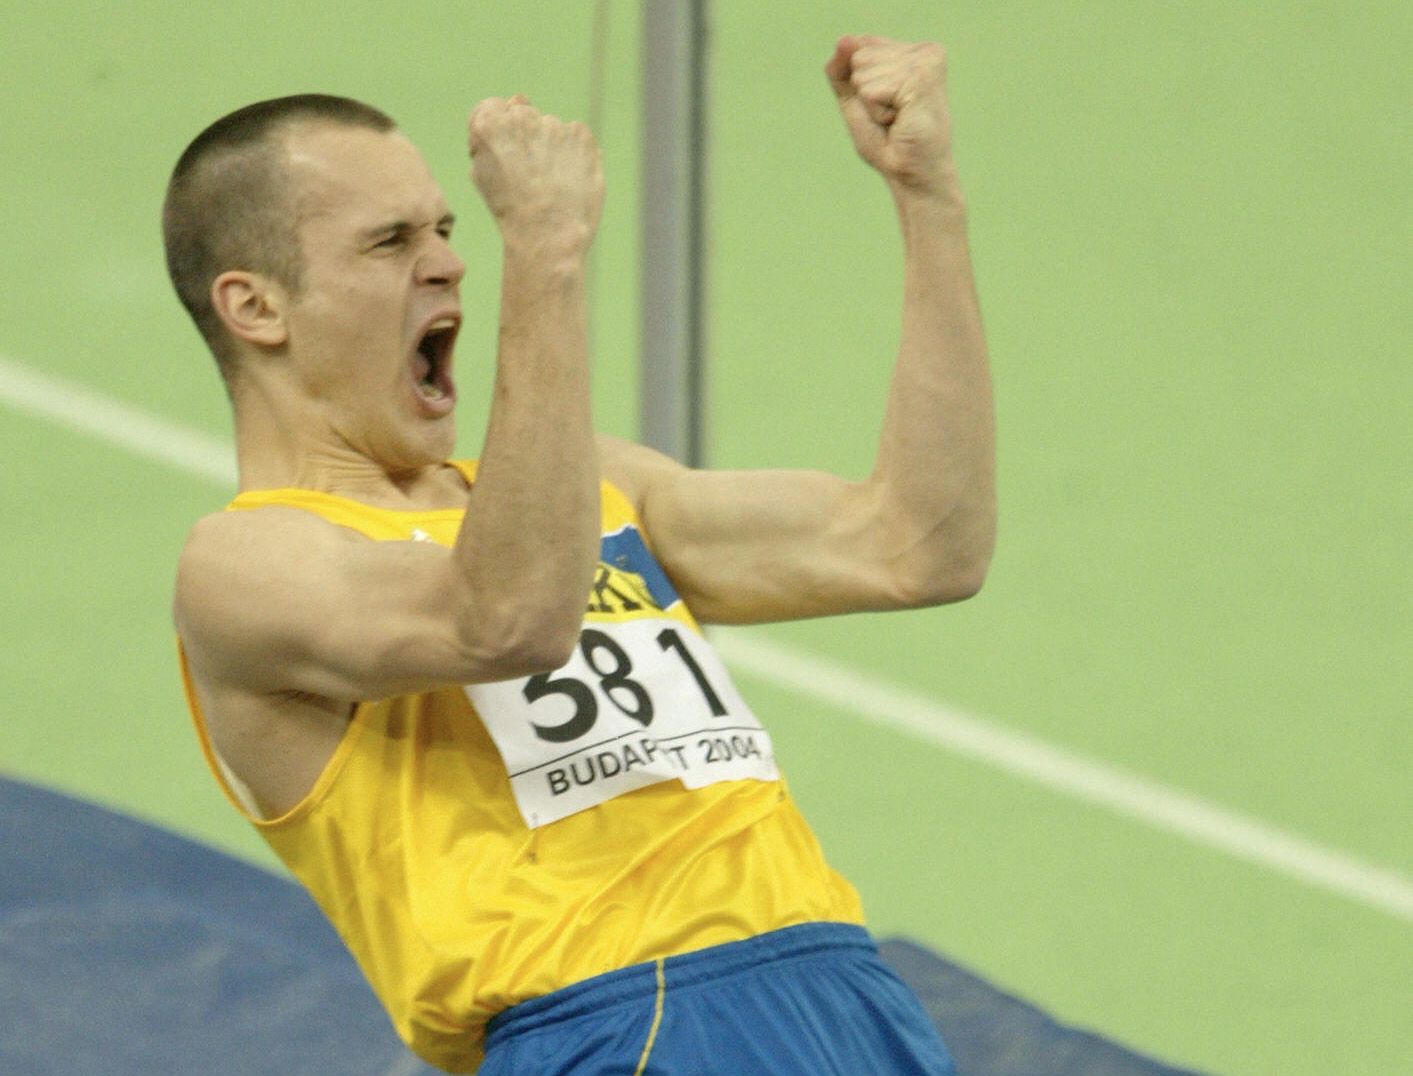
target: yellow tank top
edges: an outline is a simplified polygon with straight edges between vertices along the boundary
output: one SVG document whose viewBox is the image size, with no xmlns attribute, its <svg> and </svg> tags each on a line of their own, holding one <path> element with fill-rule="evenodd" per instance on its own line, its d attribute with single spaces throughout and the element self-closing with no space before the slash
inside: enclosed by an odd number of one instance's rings
<svg viewBox="0 0 1413 1076">
<path fill-rule="evenodd" d="M 400 1034 L 414 1052 L 445 1071 L 469 1074 L 481 1063 L 484 1023 L 500 1010 L 601 973 L 806 922 L 863 922 L 858 894 L 827 862 L 781 779 L 729 779 L 690 789 L 683 780 L 657 780 L 532 828 L 516 801 L 505 760 L 465 690 L 449 689 L 358 704 L 331 760 L 305 799 L 281 817 L 261 820 L 245 809 L 222 775 L 182 658 L 187 697 L 207 761 L 226 794 L 312 894 L 357 959 Z M 606 481 L 602 488 L 603 559 L 584 621 L 587 635 L 649 613 L 662 654 L 685 663 L 707 706 L 733 688 L 704 680 L 701 631 L 658 568 L 628 498 Z M 376 540 L 430 540 L 451 546 L 464 513 L 460 509 L 425 512 L 385 510 L 310 490 L 281 489 L 240 493 L 228 510 L 249 510 L 274 505 L 303 509 Z M 550 796 L 634 763 L 631 737 L 597 752 L 599 771 L 550 763 L 535 774 Z M 607 649 L 587 655 L 593 668 L 609 680 L 601 700 L 632 718 L 641 703 Z M 744 732 L 715 737 L 726 754 L 743 743 Z M 539 680 L 541 693 L 570 690 L 547 676 Z M 557 718 L 540 726 L 560 737 L 569 721 Z M 551 699 L 563 716 L 572 699 Z M 470 482 L 475 463 L 457 463 Z"/>
</svg>

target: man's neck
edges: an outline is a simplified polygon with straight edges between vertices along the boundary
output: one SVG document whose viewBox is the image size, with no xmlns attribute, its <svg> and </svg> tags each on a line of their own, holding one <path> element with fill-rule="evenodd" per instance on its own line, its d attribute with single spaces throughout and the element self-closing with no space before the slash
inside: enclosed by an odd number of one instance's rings
<svg viewBox="0 0 1413 1076">
<path fill-rule="evenodd" d="M 291 428 L 257 412 L 238 408 L 234 419 L 240 490 L 295 488 L 316 490 L 380 507 L 402 510 L 429 510 L 464 507 L 469 488 L 461 472 L 444 461 L 398 466 L 373 458 L 309 425 Z"/>
</svg>

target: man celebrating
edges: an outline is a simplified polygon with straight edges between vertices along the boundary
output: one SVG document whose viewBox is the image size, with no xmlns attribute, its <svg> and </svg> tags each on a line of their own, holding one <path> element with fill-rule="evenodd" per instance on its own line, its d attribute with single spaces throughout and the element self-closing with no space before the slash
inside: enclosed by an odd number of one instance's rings
<svg viewBox="0 0 1413 1076">
<path fill-rule="evenodd" d="M 197 523 L 180 558 L 174 607 L 188 700 L 216 779 L 335 923 L 411 1049 L 448 1072 L 517 1073 L 950 1073 L 951 1064 L 919 1004 L 877 958 L 854 888 L 830 869 L 782 781 L 766 734 L 697 627 L 940 604 L 970 597 L 982 584 L 994 538 L 992 402 L 950 141 L 942 48 L 846 36 L 825 67 L 856 149 L 888 182 L 905 238 L 902 333 L 876 466 L 862 483 L 813 472 L 696 472 L 639 446 L 593 435 L 589 411 L 584 275 L 603 200 L 598 151 L 588 130 L 539 113 L 521 96 L 479 103 L 468 122 L 472 178 L 499 226 L 504 258 L 499 344 L 489 425 L 479 461 L 453 461 L 454 358 L 463 265 L 448 243 L 454 218 L 418 152 L 383 113 L 348 99 L 309 95 L 253 104 L 214 123 L 181 156 L 164 205 L 164 233 L 173 284 L 216 357 L 233 403 L 241 490 L 226 510 Z"/>
</svg>

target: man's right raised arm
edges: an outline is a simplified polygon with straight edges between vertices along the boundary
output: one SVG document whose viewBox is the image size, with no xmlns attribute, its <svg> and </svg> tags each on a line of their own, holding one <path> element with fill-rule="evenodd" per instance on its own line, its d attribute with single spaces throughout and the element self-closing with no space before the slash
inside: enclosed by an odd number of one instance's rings
<svg viewBox="0 0 1413 1076">
<path fill-rule="evenodd" d="M 577 639 L 599 549 L 599 480 L 589 404 L 585 262 L 598 222 L 603 193 L 598 151 L 587 129 L 539 114 L 520 98 L 481 102 L 469 118 L 472 176 L 501 228 L 504 256 L 497 370 L 486 441 L 461 532 L 452 550 L 431 543 L 370 542 L 297 509 L 274 508 L 212 515 L 195 527 L 179 563 L 175 614 L 183 645 L 202 677 L 253 692 L 300 692 L 353 702 L 449 684 L 506 679 L 557 668 L 567 660 Z"/>
</svg>

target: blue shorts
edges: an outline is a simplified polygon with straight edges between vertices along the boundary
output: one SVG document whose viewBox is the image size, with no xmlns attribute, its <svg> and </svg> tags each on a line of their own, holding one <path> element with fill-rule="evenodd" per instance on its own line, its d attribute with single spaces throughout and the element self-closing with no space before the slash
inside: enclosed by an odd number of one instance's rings
<svg viewBox="0 0 1413 1076">
<path fill-rule="evenodd" d="M 815 923 L 786 928 L 749 939 L 611 972 L 518 1005 L 497 1015 L 488 1025 L 483 1076 L 872 1076 L 955 1076 L 955 1070 L 938 1033 L 912 991 L 882 962 L 867 930 L 849 924 Z"/>
</svg>

